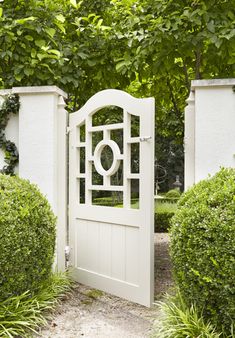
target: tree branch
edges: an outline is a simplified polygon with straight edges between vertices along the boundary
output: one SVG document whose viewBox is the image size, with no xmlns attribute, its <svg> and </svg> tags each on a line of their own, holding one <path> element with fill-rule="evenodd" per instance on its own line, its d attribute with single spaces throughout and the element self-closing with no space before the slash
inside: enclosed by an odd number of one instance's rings
<svg viewBox="0 0 235 338">
<path fill-rule="evenodd" d="M 187 67 L 183 59 L 183 68 L 185 79 L 185 83 L 188 91 L 188 95 L 190 92 L 190 88 L 191 86 L 189 78 L 188 71 Z"/>
<path fill-rule="evenodd" d="M 176 100 L 174 95 L 173 88 L 170 82 L 169 78 L 168 76 L 166 80 L 167 82 L 167 83 L 170 93 L 170 97 L 174 107 L 175 112 L 178 114 L 179 114 L 179 111 Z"/>
<path fill-rule="evenodd" d="M 196 60 L 195 61 L 195 79 L 199 79 L 201 78 L 200 67 L 201 67 L 202 55 L 200 48 L 198 48 L 195 53 Z"/>
</svg>

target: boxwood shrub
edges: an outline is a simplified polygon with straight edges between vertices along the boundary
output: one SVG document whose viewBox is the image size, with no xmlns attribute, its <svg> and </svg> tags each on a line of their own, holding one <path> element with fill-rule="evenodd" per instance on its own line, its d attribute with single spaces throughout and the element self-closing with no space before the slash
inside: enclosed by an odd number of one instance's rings
<svg viewBox="0 0 235 338">
<path fill-rule="evenodd" d="M 184 299 L 188 304 L 195 303 L 204 314 L 204 316 L 212 321 L 220 330 L 222 327 L 229 336 L 231 326 L 234 322 L 235 318 L 235 169 L 226 169 L 222 168 L 215 176 L 202 181 L 197 184 L 185 193 L 180 199 L 176 213 L 172 220 L 171 235 L 171 254 L 175 279 Z"/>
<path fill-rule="evenodd" d="M 11 177 L 7 175 L 0 175 L 0 301 L 8 297 L 14 295 L 18 295 L 28 290 L 33 293 L 39 289 L 41 285 L 50 276 L 54 253 L 55 243 L 55 224 L 56 220 L 46 199 L 40 192 L 36 186 L 29 183 L 29 182 L 18 177 Z"/>
<path fill-rule="evenodd" d="M 179 190 L 175 189 L 171 189 L 173 190 L 169 190 L 165 195 L 166 198 L 180 198 L 181 194 Z"/>
</svg>

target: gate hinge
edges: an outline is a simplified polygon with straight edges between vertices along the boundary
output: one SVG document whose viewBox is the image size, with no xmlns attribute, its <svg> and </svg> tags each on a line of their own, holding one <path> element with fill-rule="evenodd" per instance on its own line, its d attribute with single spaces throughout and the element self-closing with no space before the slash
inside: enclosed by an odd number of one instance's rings
<svg viewBox="0 0 235 338">
<path fill-rule="evenodd" d="M 142 136 L 144 137 L 140 137 L 139 139 L 141 142 L 150 140 L 152 137 L 150 136 Z"/>
<path fill-rule="evenodd" d="M 72 129 L 71 127 L 67 127 L 66 130 L 66 134 L 69 134 Z"/>
</svg>

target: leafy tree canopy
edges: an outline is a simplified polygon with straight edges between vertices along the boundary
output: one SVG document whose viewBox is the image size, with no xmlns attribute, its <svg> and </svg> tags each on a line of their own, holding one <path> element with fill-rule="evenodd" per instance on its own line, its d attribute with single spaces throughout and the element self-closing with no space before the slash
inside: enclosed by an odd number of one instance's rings
<svg viewBox="0 0 235 338">
<path fill-rule="evenodd" d="M 165 149 L 158 154 L 158 160 L 165 163 L 174 161 L 171 155 L 176 153 L 177 144 L 181 146 L 181 158 L 182 160 L 183 128 L 183 113 L 191 79 L 235 77 L 235 0 L 196 0 L 192 1 L 184 0 L 83 0 L 4 0 L 0 5 L 0 87 L 5 88 L 28 85 L 57 85 L 70 94 L 69 109 L 75 110 L 97 91 L 107 88 L 116 88 L 123 89 L 136 96 L 152 96 L 156 97 L 157 115 L 157 135 L 158 149 Z"/>
<path fill-rule="evenodd" d="M 182 137 L 182 127 L 178 124 L 182 122 L 182 113 L 185 105 L 185 101 L 190 89 L 190 83 L 191 79 L 233 77 L 235 73 L 235 0 L 188 1 L 152 0 L 138 1 L 116 0 L 114 3 L 117 8 L 123 5 L 126 9 L 125 14 L 120 15 L 119 24 L 114 23 L 118 38 L 124 40 L 128 46 L 116 65 L 118 71 L 124 74 L 128 73 L 130 78 L 137 73 L 135 85 L 132 89 L 142 94 L 155 96 L 158 108 L 158 121 L 162 127 L 162 135 L 167 136 L 172 135 Z"/>
</svg>

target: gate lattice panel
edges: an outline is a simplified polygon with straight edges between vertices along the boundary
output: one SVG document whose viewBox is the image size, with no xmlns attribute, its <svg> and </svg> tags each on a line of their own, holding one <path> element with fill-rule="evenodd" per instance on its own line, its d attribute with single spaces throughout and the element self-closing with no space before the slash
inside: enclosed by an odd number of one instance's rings
<svg viewBox="0 0 235 338">
<path fill-rule="evenodd" d="M 70 183 L 69 194 L 71 262 L 74 277 L 77 281 L 144 305 L 151 306 L 153 299 L 153 255 L 153 249 L 154 181 L 154 99 L 137 99 L 124 92 L 117 90 L 105 90 L 95 95 L 78 111 L 70 115 L 70 172 L 69 177 Z M 123 122 L 94 126 L 92 122 L 94 114 L 99 114 L 99 110 L 111 106 L 117 106 L 123 110 Z M 121 208 L 94 205 L 92 196 L 95 191 L 117 192 L 123 195 L 123 207 Z M 138 181 L 139 191 L 139 202 L 138 209 L 131 209 L 131 184 L 133 180 Z M 131 173 L 132 156 L 131 148 L 133 144 L 139 145 L 139 172 Z M 113 156 L 112 164 L 108 169 L 104 168 L 101 158 L 107 148 L 111 149 Z M 131 137 L 131 115 L 139 117 L 139 136 Z M 117 130 L 123 131 L 123 145 L 122 150 L 112 137 L 112 133 Z M 113 184 L 112 178 L 119 169 L 122 164 L 122 185 Z M 94 184 L 92 174 L 95 169 L 102 179 L 102 184 Z M 94 147 L 92 142 L 95 133 L 100 133 L 103 137 Z M 85 156 L 85 169 L 81 165 L 81 158 Z"/>
</svg>

